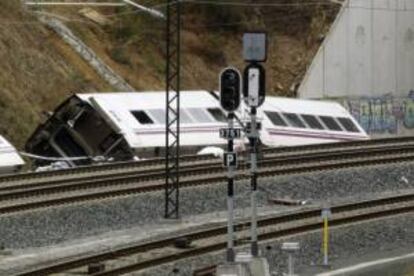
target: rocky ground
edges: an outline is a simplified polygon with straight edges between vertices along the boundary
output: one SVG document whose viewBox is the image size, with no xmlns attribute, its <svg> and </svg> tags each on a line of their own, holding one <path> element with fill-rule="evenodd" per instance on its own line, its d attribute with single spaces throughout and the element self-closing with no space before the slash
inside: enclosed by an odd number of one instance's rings
<svg viewBox="0 0 414 276">
<path fill-rule="evenodd" d="M 68 206 L 63 208 L 54 208 L 11 216 L 0 217 L 0 244 L 7 248 L 21 248 L 45 246 L 79 238 L 91 236 L 111 231 L 158 223 L 163 216 L 164 193 L 162 191 L 119 199 L 106 200 L 85 204 Z M 287 197 L 298 199 L 304 199 L 316 202 L 330 201 L 334 203 L 350 197 L 355 199 L 372 197 L 376 193 L 414 188 L 413 164 L 395 164 L 397 165 L 381 166 L 372 168 L 348 169 L 318 173 L 263 179 L 258 180 L 260 188 L 259 201 L 261 206 L 267 206 L 268 199 Z M 181 214 L 183 218 L 202 214 L 219 212 L 226 210 L 226 185 L 218 184 L 181 190 Z M 250 188 L 247 181 L 236 182 L 236 207 L 242 209 L 250 205 L 248 193 Z M 246 209 L 242 214 L 249 215 Z"/>
<path fill-rule="evenodd" d="M 321 239 L 321 233 L 319 232 L 298 237 L 292 237 L 287 240 L 281 240 L 262 243 L 260 247 L 263 256 L 268 260 L 273 275 L 280 276 L 287 272 L 287 254 L 281 250 L 281 244 L 286 241 L 293 242 L 299 242 L 301 248 L 299 252 L 294 255 L 296 272 L 300 275 L 314 275 L 325 271 L 332 270 L 349 265 L 379 258 L 389 257 L 390 254 L 399 255 L 414 251 L 414 227 L 414 217 L 411 215 L 406 217 L 392 219 L 384 221 L 378 221 L 340 228 L 331 232 L 330 255 L 330 261 L 331 265 L 329 269 L 322 268 Z M 158 268 L 135 274 L 134 275 L 146 276 L 155 275 L 169 275 L 174 268 L 178 268 L 180 272 L 174 275 L 187 276 L 192 275 L 191 271 L 202 268 L 221 263 L 225 260 L 225 254 L 214 254 L 216 255 L 205 256 L 179 262 L 172 265 L 165 265 Z M 243 250 L 248 252 L 249 248 Z"/>
<path fill-rule="evenodd" d="M 1 265 L 4 269 L 10 261 L 16 265 L 20 255 L 26 260 L 36 260 L 39 251 L 38 247 L 45 247 L 41 251 L 61 249 L 60 254 L 72 254 L 87 250 L 100 250 L 127 243 L 132 239 L 136 240 L 186 228 L 212 221 L 221 221 L 225 218 L 226 198 L 226 185 L 217 184 L 203 187 L 185 189 L 181 190 L 181 208 L 182 220 L 177 224 L 167 223 L 161 219 L 163 214 L 163 193 L 159 192 L 122 198 L 24 213 L 14 216 L 0 217 L 0 243 L 13 255 L 2 259 Z M 273 213 L 277 211 L 285 211 L 286 207 L 268 205 L 268 199 L 287 197 L 295 199 L 309 200 L 311 204 L 319 206 L 327 201 L 333 203 L 369 198 L 386 193 L 402 193 L 407 189 L 413 189 L 414 177 L 412 163 L 365 168 L 347 169 L 322 173 L 314 173 L 284 177 L 260 179 L 260 209 L 262 213 Z M 403 220 L 397 219 L 391 223 L 373 223 L 363 227 L 351 227 L 343 232 L 333 233 L 332 256 L 333 260 L 358 255 L 364 255 L 379 248 L 386 250 L 406 245 L 408 241 L 413 241 L 413 218 L 409 217 Z M 302 243 L 301 258 L 301 267 L 319 263 L 320 233 L 307 235 L 306 240 L 296 239 Z M 236 215 L 240 218 L 249 216 L 249 184 L 245 180 L 236 184 L 236 205 L 239 208 Z M 278 243 L 272 244 L 272 250 L 263 250 L 276 263 L 281 263 L 279 258 L 283 258 L 279 251 Z M 219 254 L 211 259 L 220 261 L 223 257 Z M 284 269 L 274 265 L 271 269 L 279 271 Z M 124 229 L 132 229 L 125 233 Z"/>
</svg>

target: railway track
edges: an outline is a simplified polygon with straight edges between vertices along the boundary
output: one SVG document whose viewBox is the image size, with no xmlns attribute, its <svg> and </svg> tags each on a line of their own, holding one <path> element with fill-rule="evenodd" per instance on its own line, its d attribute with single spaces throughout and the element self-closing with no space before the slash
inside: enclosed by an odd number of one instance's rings
<svg viewBox="0 0 414 276">
<path fill-rule="evenodd" d="M 70 180 L 84 180 L 87 178 L 102 177 L 120 175 L 152 167 L 164 168 L 164 159 L 160 158 L 130 162 L 122 162 L 112 163 L 90 166 L 84 166 L 76 168 L 53 171 L 23 173 L 0 176 L 0 192 L 3 187 L 18 186 L 25 188 L 31 184 L 52 182 L 58 184 Z M 291 155 L 295 155 L 310 153 L 325 153 L 343 149 L 375 147 L 379 147 L 403 145 L 410 143 L 414 144 L 414 137 L 402 137 L 398 138 L 376 139 L 373 140 L 333 143 L 314 145 L 309 145 L 293 147 L 273 148 L 267 148 L 263 149 L 263 155 L 278 155 L 282 156 Z M 219 162 L 216 158 L 210 155 L 199 156 L 197 155 L 184 156 L 180 159 L 183 164 L 196 162 L 215 163 Z"/>
<path fill-rule="evenodd" d="M 164 173 L 163 168 L 149 168 L 126 173 L 120 176 L 106 176 L 99 178 L 88 178 L 82 181 L 70 179 L 65 182 L 53 183 L 37 183 L 23 188 L 19 185 L 3 187 L 0 191 L 0 215 L 8 214 L 41 208 L 115 197 L 161 190 L 164 188 Z M 414 161 L 414 142 L 404 142 L 404 144 L 391 144 L 376 146 L 367 146 L 362 149 L 344 148 L 324 152 L 319 151 L 306 153 L 277 155 L 266 154 L 266 158 L 260 161 L 259 177 L 265 177 L 328 170 L 351 167 Z M 218 183 L 225 183 L 226 175 L 220 164 L 208 161 L 208 163 L 196 162 L 182 166 L 180 186 L 185 187 Z M 249 174 L 242 172 L 235 177 L 240 180 L 249 178 Z"/>
<path fill-rule="evenodd" d="M 71 275 L 84 275 L 88 265 L 99 263 L 105 265 L 106 270 L 92 275 L 98 276 L 121 275 L 146 269 L 192 257 L 196 257 L 208 253 L 222 252 L 226 246 L 227 225 L 220 224 L 213 226 L 209 226 L 202 230 L 198 229 L 182 235 L 171 236 L 166 239 L 161 239 L 141 244 L 131 245 L 114 250 L 96 254 L 61 260 L 15 274 L 20 276 L 33 275 L 48 275 L 54 273 L 67 273 Z M 414 194 L 407 194 L 366 201 L 338 205 L 331 207 L 332 215 L 330 222 L 331 227 L 337 228 L 343 226 L 366 222 L 375 219 L 383 219 L 414 212 Z M 293 235 L 301 235 L 320 230 L 321 226 L 320 218 L 321 208 L 313 208 L 287 214 L 261 217 L 258 222 L 260 242 L 273 240 Z M 236 246 L 243 246 L 249 238 L 249 221 L 242 221 L 235 224 Z M 192 246 L 184 249 L 175 247 L 176 241 L 185 239 L 192 242 Z"/>
</svg>

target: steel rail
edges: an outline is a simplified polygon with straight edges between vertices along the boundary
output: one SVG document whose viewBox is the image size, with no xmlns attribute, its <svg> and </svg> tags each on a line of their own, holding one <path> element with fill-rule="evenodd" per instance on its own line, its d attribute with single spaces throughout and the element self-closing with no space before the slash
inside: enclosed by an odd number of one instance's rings
<svg viewBox="0 0 414 276">
<path fill-rule="evenodd" d="M 115 186 L 109 190 L 88 192 L 76 195 L 58 194 L 59 198 L 45 198 L 38 201 L 20 202 L 16 203 L 15 200 L 19 196 L 10 195 L 2 200 L 10 199 L 5 204 L 0 202 L 0 215 L 2 215 L 48 207 L 117 197 L 155 191 L 163 189 L 163 182 L 159 181 L 155 183 L 149 179 L 146 183 L 142 181 L 139 186 L 136 183 L 136 179 L 125 178 L 117 179 L 100 182 L 99 187 Z M 370 153 L 366 157 L 363 152 L 361 156 L 356 157 L 351 155 L 349 158 L 341 159 L 329 159 L 324 160 L 321 156 L 316 163 L 307 163 L 302 160 L 294 160 L 290 166 L 285 165 L 286 161 L 281 160 L 271 161 L 263 161 L 259 173 L 259 177 L 267 177 L 291 174 L 303 173 L 353 167 L 406 162 L 414 160 L 414 152 L 406 153 L 408 149 L 401 149 L 397 151 L 389 151 L 379 150 L 374 153 Z M 181 187 L 193 187 L 203 185 L 224 183 L 226 179 L 225 173 L 212 173 L 212 169 L 188 169 L 188 171 L 182 171 L 187 174 L 180 183 Z M 238 174 L 235 179 L 240 180 L 249 178 L 249 174 Z M 71 188 L 63 187 L 59 191 L 63 193 L 71 190 Z"/>
<path fill-rule="evenodd" d="M 54 178 L 80 177 L 84 174 L 101 175 L 102 172 L 106 173 L 122 169 L 123 170 L 130 170 L 132 169 L 163 164 L 164 160 L 163 158 L 156 158 L 147 160 L 127 162 L 120 162 L 103 164 L 66 169 L 53 171 L 35 172 L 29 172 L 0 176 L 0 184 L 14 183 L 18 182 L 27 181 L 31 182 L 44 179 L 43 181 L 50 181 L 50 178 Z M 264 154 L 290 153 L 311 151 L 332 150 L 343 148 L 360 147 L 366 147 L 372 145 L 402 144 L 407 143 L 414 142 L 414 137 L 401 137 L 397 138 L 386 138 L 360 141 L 344 142 L 289 147 L 266 148 L 262 149 Z M 209 160 L 215 160 L 216 158 L 210 155 L 189 155 L 181 157 L 182 162 L 187 162 Z"/>
<path fill-rule="evenodd" d="M 122 257 L 134 255 L 156 249 L 173 247 L 177 239 L 185 238 L 191 241 L 196 241 L 203 240 L 225 235 L 227 230 L 226 226 L 222 224 L 217 226 L 211 226 L 204 230 L 197 230 L 193 232 L 168 238 L 136 245 L 130 245 L 123 248 L 92 255 L 58 261 L 48 265 L 23 272 L 17 275 L 23 276 L 30 275 L 47 275 L 53 273 L 58 273 L 72 269 L 82 267 L 92 263 L 98 263 L 113 260 Z M 331 207 L 333 217 L 330 220 L 331 227 L 338 227 L 363 222 L 374 219 L 382 219 L 388 217 L 408 213 L 414 211 L 414 194 L 408 194 L 370 200 L 367 200 L 359 202 L 342 204 Z M 321 208 L 311 208 L 313 209 L 293 213 L 264 217 L 259 219 L 258 227 L 262 230 L 259 236 L 261 241 L 280 238 L 290 235 L 304 234 L 321 229 L 321 224 L 320 220 Z M 144 269 L 190 257 L 218 251 L 227 248 L 224 238 L 223 241 L 215 242 L 204 246 L 180 250 L 158 257 L 148 259 L 138 262 L 99 273 L 93 275 L 119 275 Z M 250 226 L 248 221 L 243 221 L 235 224 L 235 231 L 239 233 Z M 271 229 L 267 232 L 265 227 L 271 227 L 277 225 L 277 230 Z M 295 226 L 285 225 L 293 222 L 297 223 Z M 244 245 L 239 243 L 237 246 Z"/>
<path fill-rule="evenodd" d="M 162 179 L 165 177 L 163 165 L 158 167 L 113 174 L 114 175 L 104 175 L 100 177 L 92 176 L 85 177 L 81 179 L 61 179 L 56 181 L 26 185 L 10 186 L 0 187 L 0 201 L 27 197 L 31 197 L 62 192 L 103 187 L 114 185 L 119 182 L 122 185 L 139 182 Z M 325 159 L 335 160 L 349 158 L 367 154 L 374 155 L 385 154 L 392 151 L 394 154 L 401 151 L 401 153 L 414 151 L 414 144 L 408 144 L 400 146 L 394 145 L 387 147 L 382 146 L 366 148 L 362 151 L 359 149 L 339 149 L 335 151 L 276 156 L 267 156 L 262 160 L 259 161 L 260 166 L 266 167 L 293 164 L 301 164 L 327 160 Z M 223 167 L 220 162 L 213 162 L 209 161 L 201 163 L 187 163 L 181 167 L 182 176 L 195 175 L 200 175 L 215 172 Z M 241 162 L 241 167 L 246 169 L 247 162 Z"/>
</svg>

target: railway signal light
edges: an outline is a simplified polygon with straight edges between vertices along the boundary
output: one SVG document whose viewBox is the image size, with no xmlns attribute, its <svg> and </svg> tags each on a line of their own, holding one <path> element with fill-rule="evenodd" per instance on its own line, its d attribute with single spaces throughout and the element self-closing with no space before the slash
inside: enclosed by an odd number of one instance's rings
<svg viewBox="0 0 414 276">
<path fill-rule="evenodd" d="M 257 107 L 261 106 L 264 102 L 265 98 L 265 69 L 260 64 L 254 63 L 250 63 L 245 69 L 243 78 L 244 82 L 243 87 L 243 97 L 246 104 L 251 107 Z"/>
<path fill-rule="evenodd" d="M 220 75 L 220 103 L 223 109 L 229 112 L 234 112 L 239 107 L 240 103 L 241 81 L 241 76 L 240 72 L 236 69 L 229 67 L 222 71 Z"/>
</svg>

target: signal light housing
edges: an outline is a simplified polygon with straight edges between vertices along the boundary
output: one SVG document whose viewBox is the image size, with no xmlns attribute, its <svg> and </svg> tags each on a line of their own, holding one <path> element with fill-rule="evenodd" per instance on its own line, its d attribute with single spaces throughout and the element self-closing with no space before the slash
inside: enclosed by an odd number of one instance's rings
<svg viewBox="0 0 414 276">
<path fill-rule="evenodd" d="M 240 95 L 242 83 L 241 80 L 241 74 L 237 69 L 229 67 L 229 68 L 224 69 L 220 75 L 220 103 L 222 108 L 229 112 L 233 112 L 233 111 L 237 110 L 240 104 Z"/>
</svg>

